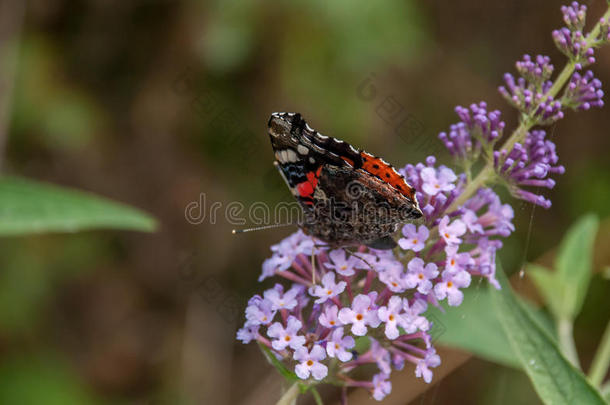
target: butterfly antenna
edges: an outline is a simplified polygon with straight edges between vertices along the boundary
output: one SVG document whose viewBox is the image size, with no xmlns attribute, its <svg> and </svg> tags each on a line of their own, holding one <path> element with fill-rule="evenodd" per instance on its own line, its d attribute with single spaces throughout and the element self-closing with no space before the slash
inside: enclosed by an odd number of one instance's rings
<svg viewBox="0 0 610 405">
<path fill-rule="evenodd" d="M 297 225 L 293 223 L 286 223 L 284 224 L 275 224 L 256 227 L 244 229 L 234 229 L 232 230 L 232 234 L 238 234 L 255 231 L 263 230 L 282 227 Z"/>
</svg>

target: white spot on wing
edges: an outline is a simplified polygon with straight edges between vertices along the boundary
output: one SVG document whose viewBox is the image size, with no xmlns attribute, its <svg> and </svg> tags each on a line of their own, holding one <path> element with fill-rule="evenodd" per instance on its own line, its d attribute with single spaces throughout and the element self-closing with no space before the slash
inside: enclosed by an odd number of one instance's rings
<svg viewBox="0 0 610 405">
<path fill-rule="evenodd" d="M 298 157 L 296 153 L 292 150 L 289 149 L 285 152 L 287 152 L 287 157 L 288 161 L 292 162 L 296 162 L 298 159 Z"/>
<path fill-rule="evenodd" d="M 315 159 L 313 157 L 309 157 L 309 161 L 312 165 L 313 164 L 315 163 Z"/>
<path fill-rule="evenodd" d="M 307 155 L 309 151 L 309 149 L 303 145 L 298 145 L 297 148 L 297 152 L 302 155 Z"/>
</svg>

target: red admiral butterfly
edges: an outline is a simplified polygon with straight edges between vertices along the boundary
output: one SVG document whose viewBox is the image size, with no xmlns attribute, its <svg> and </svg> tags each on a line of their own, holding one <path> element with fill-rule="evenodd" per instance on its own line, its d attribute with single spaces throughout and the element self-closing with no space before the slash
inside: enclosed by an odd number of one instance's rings
<svg viewBox="0 0 610 405">
<path fill-rule="evenodd" d="M 324 241 L 333 247 L 364 245 L 379 249 L 391 249 L 397 244 L 391 237 L 400 223 L 422 217 L 414 190 L 394 168 L 382 159 L 356 148 L 341 140 L 323 135 L 312 129 L 298 113 L 272 113 L 267 125 L 278 168 L 289 188 L 304 210 L 305 218 L 299 225 L 305 233 Z"/>
</svg>

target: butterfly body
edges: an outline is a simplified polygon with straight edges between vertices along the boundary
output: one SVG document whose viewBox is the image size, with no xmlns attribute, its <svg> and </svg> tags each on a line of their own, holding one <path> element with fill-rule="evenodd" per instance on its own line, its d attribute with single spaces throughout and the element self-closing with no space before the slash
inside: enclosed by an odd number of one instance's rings
<svg viewBox="0 0 610 405">
<path fill-rule="evenodd" d="M 381 159 L 358 149 L 341 140 L 323 135 L 308 126 L 298 113 L 273 113 L 269 121 L 269 133 L 277 164 L 289 188 L 303 209 L 304 218 L 299 224 L 305 233 L 327 242 L 331 247 L 366 245 L 377 248 L 391 248 L 396 244 L 390 236 L 401 223 L 422 217 L 415 195 L 415 191 L 393 167 Z"/>
</svg>

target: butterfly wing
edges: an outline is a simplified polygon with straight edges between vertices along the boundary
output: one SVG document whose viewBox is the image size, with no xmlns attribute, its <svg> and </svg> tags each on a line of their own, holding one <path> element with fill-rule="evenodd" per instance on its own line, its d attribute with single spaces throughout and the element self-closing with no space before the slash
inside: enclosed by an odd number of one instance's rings
<svg viewBox="0 0 610 405">
<path fill-rule="evenodd" d="M 274 113 L 269 120 L 268 129 L 276 160 L 275 164 L 279 167 L 281 173 L 294 196 L 306 209 L 314 206 L 314 193 L 317 186 L 322 168 L 325 164 L 329 164 L 340 167 L 347 166 L 355 159 L 359 158 L 358 151 L 352 148 L 347 156 L 339 155 L 340 149 L 329 148 L 328 144 L 335 146 L 334 138 L 326 137 L 309 127 L 299 114 L 289 113 Z M 347 143 L 341 142 L 343 149 L 348 148 Z"/>
<path fill-rule="evenodd" d="M 294 196 L 310 216 L 310 220 L 302 225 L 308 233 L 337 246 L 349 244 L 368 244 L 372 247 L 383 249 L 391 248 L 396 245 L 389 235 L 394 231 L 397 225 L 407 219 L 415 219 L 422 215 L 415 196 L 415 191 L 393 167 L 382 159 L 360 150 L 341 140 L 320 134 L 309 126 L 298 113 L 273 113 L 269 121 L 268 130 L 276 159 L 275 163 Z M 365 209 L 386 204 L 395 211 L 378 222 L 376 217 L 370 215 Z M 347 188 L 353 182 L 360 184 L 367 191 L 361 200 L 356 201 Z M 346 207 L 349 214 L 343 217 L 335 215 L 333 201 L 336 207 Z M 407 215 L 402 217 L 395 215 L 397 208 L 406 209 Z"/>
</svg>

